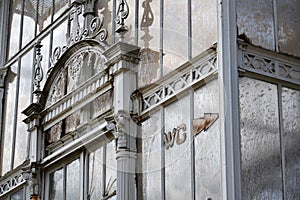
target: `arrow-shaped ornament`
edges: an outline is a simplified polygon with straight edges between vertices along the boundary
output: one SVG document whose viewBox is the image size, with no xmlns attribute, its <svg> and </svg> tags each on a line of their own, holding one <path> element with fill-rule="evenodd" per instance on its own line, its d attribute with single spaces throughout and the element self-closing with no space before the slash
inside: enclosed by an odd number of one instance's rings
<svg viewBox="0 0 300 200">
<path fill-rule="evenodd" d="M 217 113 L 204 113 L 204 117 L 198 118 L 193 120 L 193 135 L 195 136 L 199 134 L 204 130 L 205 131 L 209 129 L 215 121 L 219 118 L 219 114 Z"/>
</svg>

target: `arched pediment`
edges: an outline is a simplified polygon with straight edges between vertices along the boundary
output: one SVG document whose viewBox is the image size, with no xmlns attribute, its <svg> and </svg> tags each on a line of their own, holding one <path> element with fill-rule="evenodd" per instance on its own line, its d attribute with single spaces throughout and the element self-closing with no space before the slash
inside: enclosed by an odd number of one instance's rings
<svg viewBox="0 0 300 200">
<path fill-rule="evenodd" d="M 104 72 L 105 68 L 105 63 L 107 59 L 103 56 L 104 48 L 98 41 L 94 40 L 83 40 L 71 46 L 60 56 L 61 49 L 56 49 L 56 53 L 54 50 L 54 59 L 57 58 L 54 65 L 50 69 L 47 74 L 47 79 L 41 94 L 38 104 L 43 109 L 52 105 L 59 100 L 64 96 L 72 92 L 81 85 L 87 80 L 96 74 Z"/>
</svg>

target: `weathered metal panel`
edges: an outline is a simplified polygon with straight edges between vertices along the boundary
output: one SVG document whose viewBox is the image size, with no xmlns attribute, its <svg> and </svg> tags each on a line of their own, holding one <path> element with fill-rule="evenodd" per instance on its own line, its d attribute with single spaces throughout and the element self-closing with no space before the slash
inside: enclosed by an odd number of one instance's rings
<svg viewBox="0 0 300 200">
<path fill-rule="evenodd" d="M 242 195 L 244 199 L 281 199 L 282 195 L 281 157 L 280 146 L 279 121 L 277 90 L 277 86 L 269 83 L 250 78 L 244 77 L 239 80 L 240 102 L 240 112 L 241 134 L 241 153 L 242 175 Z"/>
</svg>

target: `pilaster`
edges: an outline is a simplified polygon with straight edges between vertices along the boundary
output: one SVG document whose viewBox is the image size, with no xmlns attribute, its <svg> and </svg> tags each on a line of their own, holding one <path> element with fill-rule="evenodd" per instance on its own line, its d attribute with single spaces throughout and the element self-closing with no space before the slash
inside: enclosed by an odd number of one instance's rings
<svg viewBox="0 0 300 200">
<path fill-rule="evenodd" d="M 114 88 L 114 113 L 115 133 L 117 148 L 116 158 L 117 162 L 117 200 L 132 200 L 137 199 L 136 195 L 137 191 L 136 184 L 136 146 L 137 126 L 130 116 L 130 112 L 132 111 L 132 105 L 130 97 L 132 93 L 136 90 L 136 68 L 138 63 L 139 47 L 124 43 L 119 42 L 103 53 L 108 59 L 107 65 L 109 66 L 109 72 L 114 78 L 113 82 Z"/>
</svg>

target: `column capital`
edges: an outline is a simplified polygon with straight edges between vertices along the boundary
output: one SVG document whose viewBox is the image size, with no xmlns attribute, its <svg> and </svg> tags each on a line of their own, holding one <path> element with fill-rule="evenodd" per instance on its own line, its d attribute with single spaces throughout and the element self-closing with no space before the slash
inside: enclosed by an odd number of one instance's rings
<svg viewBox="0 0 300 200">
<path fill-rule="evenodd" d="M 140 47 L 133 45 L 121 42 L 118 42 L 111 47 L 102 54 L 107 57 L 108 61 L 106 63 L 107 66 L 110 67 L 110 74 L 115 74 L 123 70 L 134 70 L 140 59 L 139 58 Z"/>
</svg>

